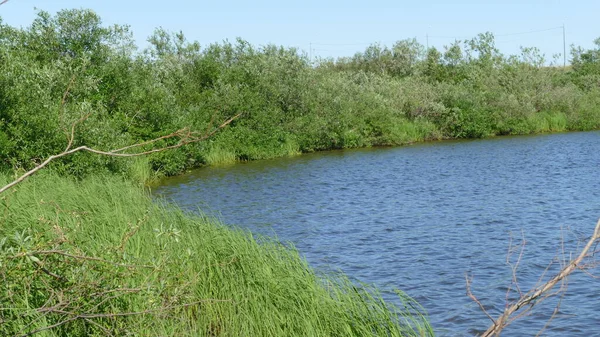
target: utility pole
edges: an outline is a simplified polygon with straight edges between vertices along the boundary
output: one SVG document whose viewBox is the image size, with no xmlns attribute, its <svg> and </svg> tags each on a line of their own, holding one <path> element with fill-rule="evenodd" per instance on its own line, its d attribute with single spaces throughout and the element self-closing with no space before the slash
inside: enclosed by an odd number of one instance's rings
<svg viewBox="0 0 600 337">
<path fill-rule="evenodd" d="M 310 63 L 312 66 L 312 42 L 310 42 L 309 45 L 309 57 Z"/>
<path fill-rule="evenodd" d="M 563 67 L 566 68 L 566 38 L 565 27 L 564 22 L 562 27 L 563 29 Z"/>
<path fill-rule="evenodd" d="M 428 33 L 426 33 L 426 45 L 428 51 L 429 49 L 429 44 Z"/>
</svg>

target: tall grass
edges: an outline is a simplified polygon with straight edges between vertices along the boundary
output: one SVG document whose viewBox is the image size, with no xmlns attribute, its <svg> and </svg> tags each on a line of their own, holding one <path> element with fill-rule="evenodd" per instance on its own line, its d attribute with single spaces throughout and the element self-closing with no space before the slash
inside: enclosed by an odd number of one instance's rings
<svg viewBox="0 0 600 337">
<path fill-rule="evenodd" d="M 231 164 L 235 163 L 237 159 L 235 152 L 228 150 L 219 146 L 217 147 L 213 147 L 206 153 L 205 158 L 206 164 L 211 165 L 222 165 Z"/>
<path fill-rule="evenodd" d="M 225 227 L 214 220 L 199 216 L 193 217 L 172 207 L 154 203 L 139 187 L 114 176 L 97 176 L 78 181 L 46 173 L 34 178 L 3 195 L 0 201 L 0 277 L 4 283 L 0 290 L 0 336 L 14 336 L 39 331 L 39 336 L 281 336 L 399 336 L 432 335 L 432 330 L 414 302 L 400 293 L 406 307 L 398 308 L 383 301 L 374 288 L 350 282 L 344 275 L 319 276 L 293 249 L 266 238 L 254 238 L 249 233 Z M 0 184 L 8 179 L 0 175 Z"/>
</svg>

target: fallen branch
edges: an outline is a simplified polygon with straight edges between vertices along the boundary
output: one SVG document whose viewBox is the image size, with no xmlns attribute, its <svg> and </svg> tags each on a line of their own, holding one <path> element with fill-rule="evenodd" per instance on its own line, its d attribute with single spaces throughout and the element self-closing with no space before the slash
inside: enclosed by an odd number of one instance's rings
<svg viewBox="0 0 600 337">
<path fill-rule="evenodd" d="M 499 336 L 502 330 L 509 325 L 515 320 L 524 315 L 536 305 L 545 299 L 561 292 L 550 293 L 554 286 L 560 282 L 566 281 L 566 278 L 577 269 L 583 269 L 587 266 L 582 263 L 585 258 L 591 255 L 590 250 L 600 239 L 600 220 L 599 220 L 591 237 L 580 253 L 578 257 L 568 263 L 560 272 L 545 283 L 523 295 L 514 303 L 507 307 L 501 315 L 497 319 L 492 319 L 493 323 L 489 327 L 481 336 L 484 337 L 495 336 Z M 472 299 L 483 309 L 483 306 L 471 292 L 470 287 L 470 281 L 467 276 L 467 294 Z M 524 312 L 517 313 L 518 311 L 526 306 Z M 484 313 L 490 317 L 488 313 L 484 309 Z"/>
<path fill-rule="evenodd" d="M 49 312 L 66 315 L 70 315 L 73 316 L 60 322 L 23 334 L 16 336 L 23 337 L 31 336 L 43 331 L 49 330 L 79 319 L 90 320 L 90 319 L 107 318 L 112 318 L 134 316 L 156 313 L 163 313 L 169 310 L 184 308 L 193 306 L 208 302 L 214 303 L 217 302 L 232 302 L 232 300 L 226 299 L 206 299 L 184 304 L 176 305 L 166 307 L 135 312 L 114 313 L 98 314 L 79 314 L 72 312 L 58 309 L 47 312 Z"/>
<path fill-rule="evenodd" d="M 99 262 L 112 265 L 117 267 L 132 268 L 155 268 L 154 266 L 148 265 L 134 265 L 117 263 L 94 257 L 78 255 L 70 254 L 66 252 L 58 250 L 43 250 L 41 251 L 33 251 L 21 253 L 15 255 L 7 258 L 8 259 L 13 259 L 25 257 L 29 257 L 32 261 L 39 265 L 39 261 L 34 260 L 36 255 L 58 255 L 80 260 L 92 261 Z"/>
</svg>

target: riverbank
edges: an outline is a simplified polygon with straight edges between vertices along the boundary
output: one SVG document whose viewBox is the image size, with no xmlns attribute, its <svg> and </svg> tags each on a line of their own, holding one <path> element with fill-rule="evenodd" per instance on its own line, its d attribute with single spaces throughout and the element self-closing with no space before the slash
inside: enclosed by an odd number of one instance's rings
<svg viewBox="0 0 600 337">
<path fill-rule="evenodd" d="M 251 231 L 293 242 L 311 266 L 342 270 L 349 276 L 385 289 L 391 286 L 404 290 L 426 308 L 437 336 L 479 335 L 491 322 L 465 293 L 465 272 L 474 277 L 473 290 L 489 312 L 501 312 L 507 302 L 506 290 L 511 284 L 513 271 L 507 263 L 507 247 L 527 240 L 516 274 L 522 290 L 554 276 L 564 264 L 553 263 L 557 250 L 576 256 L 600 215 L 600 195 L 594 182 L 600 160 L 600 131 L 520 136 L 506 136 L 483 140 L 440 141 L 409 146 L 320 152 L 291 158 L 258 161 L 219 167 L 208 167 L 163 180 L 152 192 L 158 197 L 164 197 L 181 208 L 194 213 L 200 204 L 202 209 L 217 215 L 226 224 L 238 224 Z M 549 320 L 558 301 L 563 315 L 555 317 L 542 334 L 550 336 L 587 336 L 589 325 L 598 311 L 597 302 L 590 300 L 588 294 L 600 292 L 600 285 L 584 273 L 574 273 L 569 279 L 569 288 L 563 296 L 548 299 L 545 305 L 537 304 L 530 317 L 515 321 L 504 333 L 532 336 L 537 334 Z M 384 299 L 394 302 L 393 296 L 383 291 Z"/>
<path fill-rule="evenodd" d="M 42 336 L 77 335 L 194 336 L 365 336 L 420 336 L 433 334 L 425 318 L 413 310 L 399 309 L 381 300 L 375 289 L 355 284 L 341 274 L 321 275 L 310 268 L 294 249 L 263 237 L 254 237 L 250 233 L 225 227 L 213 219 L 186 214 L 172 207 L 155 203 L 140 187 L 115 176 L 92 176 L 79 181 L 49 173 L 42 173 L 2 195 L 0 202 L 1 225 L 0 230 L 0 277 L 4 283 L 0 295 L 0 334 L 4 336 L 24 335 L 38 330 Z M 400 293 L 402 299 L 416 308 L 417 304 Z M 0 176 L 2 186 L 9 178 Z"/>
<path fill-rule="evenodd" d="M 353 285 L 342 275 L 322 276 L 310 269 L 294 250 L 268 240 L 226 228 L 211 219 L 189 216 L 176 209 L 153 204 L 140 186 L 131 182 L 146 182 L 156 177 L 174 175 L 195 167 L 279 157 L 314 151 L 402 144 L 435 139 L 477 138 L 501 135 L 600 128 L 600 95 L 598 58 L 580 56 L 598 51 L 578 51 L 571 68 L 548 68 L 530 48 L 518 56 L 503 56 L 495 50 L 493 37 L 486 33 L 450 47 L 444 54 L 404 39 L 391 49 L 372 46 L 350 59 L 313 61 L 297 50 L 273 45 L 255 47 L 242 40 L 200 47 L 199 43 L 186 41 L 184 36 L 157 29 L 147 50 L 138 51 L 126 26 L 104 26 L 95 12 L 83 10 L 64 10 L 53 16 L 40 10 L 31 26 L 17 29 L 0 23 L 0 172 L 12 172 L 0 178 L 8 182 L 10 174 L 35 168 L 44 158 L 81 146 L 104 150 L 109 156 L 81 152 L 52 161 L 47 172 L 0 195 L 2 223 L 0 230 L 0 273 L 7 286 L 3 288 L 0 333 L 11 336 L 42 330 L 48 335 L 257 335 L 431 335 L 426 319 L 414 313 L 400 317 L 370 289 Z M 178 148 L 131 160 L 112 157 L 115 149 L 131 150 L 136 143 L 140 152 L 169 147 Z M 180 147 L 181 137 L 164 137 L 177 131 L 186 138 L 208 136 L 206 140 Z M 211 130 L 237 114 L 238 118 L 213 135 Z M 403 50 L 415 55 L 408 61 Z"/>
</svg>

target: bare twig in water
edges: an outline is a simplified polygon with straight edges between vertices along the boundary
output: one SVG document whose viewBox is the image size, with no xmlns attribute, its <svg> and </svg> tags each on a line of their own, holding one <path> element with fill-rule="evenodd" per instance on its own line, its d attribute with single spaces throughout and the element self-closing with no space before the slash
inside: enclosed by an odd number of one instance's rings
<svg viewBox="0 0 600 337">
<path fill-rule="evenodd" d="M 467 296 L 473 300 L 479 307 L 486 316 L 493 322 L 495 321 L 493 317 L 489 314 L 483 305 L 471 291 L 471 286 L 472 278 L 471 276 L 470 278 L 468 274 L 466 276 L 465 274 L 466 284 Z"/>
</svg>

